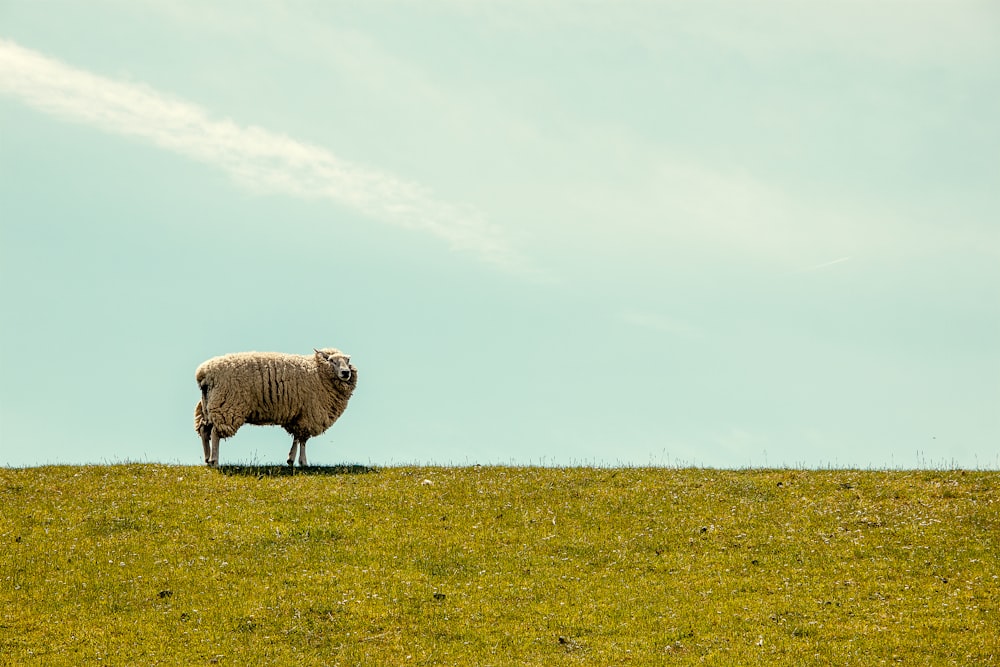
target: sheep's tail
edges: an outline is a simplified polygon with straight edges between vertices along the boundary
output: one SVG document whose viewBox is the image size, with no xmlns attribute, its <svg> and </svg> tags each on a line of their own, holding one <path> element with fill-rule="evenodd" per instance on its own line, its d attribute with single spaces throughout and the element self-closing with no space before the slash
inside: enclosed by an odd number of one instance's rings
<svg viewBox="0 0 1000 667">
<path fill-rule="evenodd" d="M 208 407 L 208 383 L 203 381 L 200 386 L 202 396 L 200 406 L 201 404 L 201 414 L 202 420 L 206 423 L 210 423 Z"/>
</svg>

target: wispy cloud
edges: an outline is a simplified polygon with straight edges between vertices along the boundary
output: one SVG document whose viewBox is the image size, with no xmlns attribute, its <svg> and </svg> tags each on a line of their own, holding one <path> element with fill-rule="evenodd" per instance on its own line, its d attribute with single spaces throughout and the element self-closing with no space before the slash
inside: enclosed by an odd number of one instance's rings
<svg viewBox="0 0 1000 667">
<path fill-rule="evenodd" d="M 440 200 L 423 187 L 380 171 L 346 161 L 319 146 L 307 144 L 276 132 L 213 117 L 197 105 L 167 95 L 141 83 L 116 81 L 80 70 L 6 40 L 0 40 L 0 93 L 7 94 L 40 111 L 110 133 L 131 137 L 221 169 L 244 185 L 257 191 L 298 197 L 326 199 L 351 208 L 371 218 L 438 237 L 455 249 L 507 269 L 524 270 L 522 262 L 510 247 L 500 230 L 472 208 Z"/>
<path fill-rule="evenodd" d="M 850 255 L 832 260 L 806 267 L 790 273 L 790 275 L 794 275 L 811 272 L 822 270 L 830 267 L 850 261 L 852 258 Z"/>
<path fill-rule="evenodd" d="M 804 270 L 807 271 L 814 271 L 830 267 L 831 266 L 849 261 L 853 258 L 849 256 L 845 256 L 840 258 L 815 265 Z"/>
<path fill-rule="evenodd" d="M 698 329 L 686 322 L 669 318 L 655 313 L 632 310 L 627 310 L 619 314 L 621 320 L 630 325 L 684 338 L 696 338 L 699 334 Z"/>
</svg>

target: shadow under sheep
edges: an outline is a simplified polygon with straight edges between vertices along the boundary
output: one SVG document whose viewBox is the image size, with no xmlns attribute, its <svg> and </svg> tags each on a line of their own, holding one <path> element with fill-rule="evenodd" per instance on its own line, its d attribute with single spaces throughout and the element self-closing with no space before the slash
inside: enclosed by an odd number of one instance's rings
<svg viewBox="0 0 1000 667">
<path fill-rule="evenodd" d="M 378 473 L 378 468 L 357 464 L 346 464 L 344 465 L 295 467 L 284 465 L 221 465 L 217 468 L 220 473 L 229 476 L 240 476 L 260 478 L 267 477 L 282 477 L 299 475 L 328 476 L 357 475 Z"/>
</svg>

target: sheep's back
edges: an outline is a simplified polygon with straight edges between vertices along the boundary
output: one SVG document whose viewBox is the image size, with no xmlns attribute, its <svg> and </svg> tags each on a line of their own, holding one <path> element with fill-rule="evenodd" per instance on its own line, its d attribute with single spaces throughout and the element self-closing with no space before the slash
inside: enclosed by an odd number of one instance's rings
<svg viewBox="0 0 1000 667">
<path fill-rule="evenodd" d="M 244 406 L 248 423 L 282 424 L 297 417 L 311 394 L 318 388 L 319 377 L 313 358 L 279 353 L 237 353 L 214 358 L 203 363 L 196 371 L 196 380 L 213 396 L 223 397 L 227 403 L 239 402 Z"/>
</svg>

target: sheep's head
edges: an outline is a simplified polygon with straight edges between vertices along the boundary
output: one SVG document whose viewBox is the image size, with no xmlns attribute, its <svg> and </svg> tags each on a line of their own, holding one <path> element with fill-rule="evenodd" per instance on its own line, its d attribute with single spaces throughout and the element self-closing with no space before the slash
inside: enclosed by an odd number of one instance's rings
<svg viewBox="0 0 1000 667">
<path fill-rule="evenodd" d="M 316 361 L 320 368 L 325 368 L 334 377 L 339 380 L 350 383 L 357 369 L 350 364 L 350 356 L 334 348 L 325 348 L 321 350 L 314 349 Z"/>
</svg>

